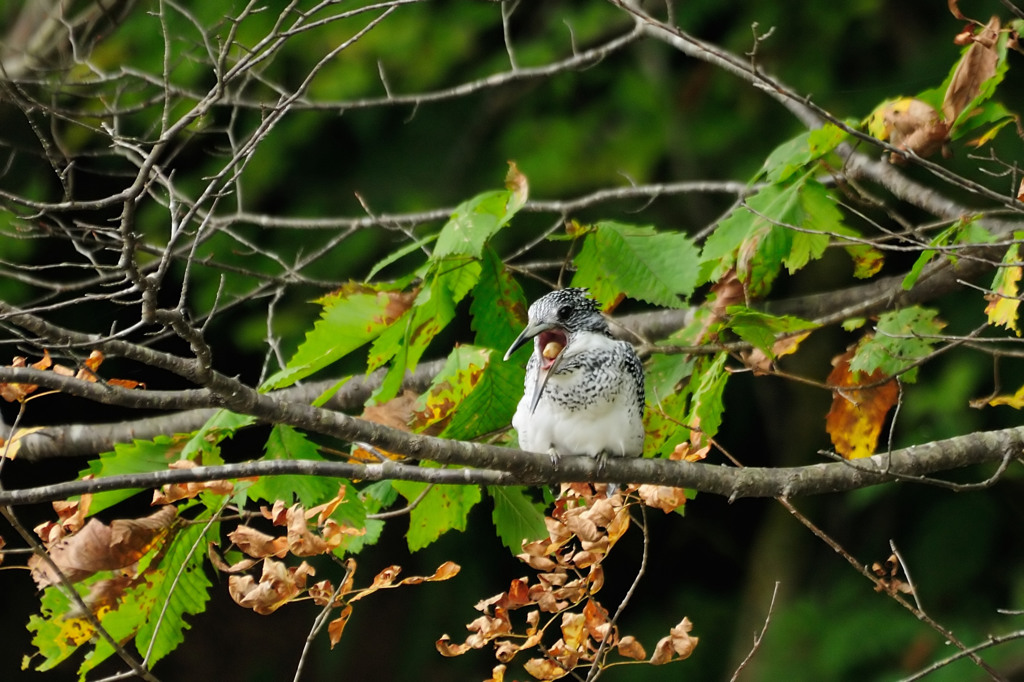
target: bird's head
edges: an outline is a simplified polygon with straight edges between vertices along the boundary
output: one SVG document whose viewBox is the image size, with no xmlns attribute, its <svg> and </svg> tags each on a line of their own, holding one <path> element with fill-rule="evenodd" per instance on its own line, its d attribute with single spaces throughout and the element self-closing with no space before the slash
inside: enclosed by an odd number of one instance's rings
<svg viewBox="0 0 1024 682">
<path fill-rule="evenodd" d="M 540 353 L 541 369 L 550 370 L 565 348 L 570 345 L 574 336 L 581 332 L 609 333 L 608 324 L 600 312 L 598 303 L 589 297 L 587 289 L 569 288 L 552 292 L 535 301 L 529 308 L 527 325 L 510 347 L 505 355 L 505 361 L 519 348 L 531 339 L 535 339 L 535 348 Z"/>
</svg>

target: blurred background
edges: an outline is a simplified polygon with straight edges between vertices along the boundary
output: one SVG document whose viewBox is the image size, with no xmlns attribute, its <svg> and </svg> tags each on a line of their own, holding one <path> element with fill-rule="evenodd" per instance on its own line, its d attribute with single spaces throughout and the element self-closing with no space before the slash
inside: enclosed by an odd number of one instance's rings
<svg viewBox="0 0 1024 682">
<path fill-rule="evenodd" d="M 608 187 L 687 181 L 750 181 L 771 151 L 804 127 L 765 94 L 713 66 L 686 58 L 660 41 L 639 40 L 584 68 L 419 104 L 357 104 L 369 98 L 444 90 L 510 69 L 499 2 L 452 0 L 404 5 L 321 67 L 303 99 L 259 143 L 236 181 L 241 215 L 202 244 L 198 264 L 189 275 L 189 303 L 198 317 L 220 308 L 209 327 L 217 370 L 256 383 L 268 366 L 266 309 L 273 299 L 272 329 L 287 359 L 319 312 L 311 300 L 348 280 L 362 280 L 378 260 L 414 238 L 437 231 L 444 220 L 344 232 L 333 219 L 445 209 L 502 184 L 507 160 L 516 160 L 536 200 L 569 199 Z M 897 680 L 955 651 L 941 637 L 872 586 L 774 501 L 697 496 L 686 505 L 685 517 L 651 512 L 649 569 L 619 625 L 649 648 L 685 615 L 702 641 L 690 660 L 664 668 L 632 666 L 607 670 L 607 680 L 728 680 L 764 624 L 776 582 L 780 585 L 765 638 L 740 680 Z M 177 88 L 167 112 L 175 117 L 216 83 L 204 42 L 223 40 L 245 3 L 9 1 L 0 8 L 1 56 L 9 79 L 0 95 L 0 191 L 38 201 L 91 200 L 119 193 L 133 175 L 131 140 L 143 145 L 159 131 L 164 71 Z M 861 121 L 883 100 L 939 86 L 960 54 L 952 39 L 963 27 L 942 2 L 864 0 L 836 3 L 686 1 L 671 4 L 677 26 L 738 56 L 753 50 L 757 65 L 840 118 Z M 864 565 L 886 560 L 894 541 L 906 560 L 927 613 L 968 643 L 1024 628 L 1021 616 L 997 611 L 1024 608 L 1021 529 L 1024 509 L 1020 471 L 1012 467 L 997 486 L 963 493 L 922 485 L 894 484 L 793 502 Z M 476 602 L 506 589 L 510 579 L 530 572 L 495 539 L 487 499 L 473 511 L 468 528 L 411 555 L 405 546 L 403 520 L 389 522 L 380 541 L 357 556 L 363 580 L 394 563 L 408 575 L 427 575 L 446 559 L 463 566 L 457 579 L 380 593 L 358 604 L 341 644 L 332 651 L 320 636 L 306 680 L 485 680 L 496 662 L 487 650 L 444 660 L 432 645 L 444 632 L 461 641 Z M 0 298 L 13 304 L 54 306 L 52 321 L 101 334 L 138 310 L 81 298 L 82 268 L 42 266 L 77 263 L 84 247 L 65 238 L 63 226 L 109 225 L 116 209 L 69 210 L 50 223 L 6 202 L 0 217 Z M 160 679 L 289 680 L 318 607 L 293 604 L 267 618 L 239 608 L 227 597 L 225 577 L 215 577 L 212 603 L 192 624 L 185 643 L 155 669 Z M 181 190 L 196 196 L 223 167 L 236 130 L 254 130 L 278 97 L 276 84 L 294 89 L 325 54 L 366 27 L 370 15 L 360 13 L 293 37 L 233 95 L 267 102 L 267 108 L 218 106 L 187 126 L 167 149 L 163 165 Z M 729 380 L 720 442 L 747 466 L 798 466 L 822 461 L 828 393 L 793 382 L 738 373 Z M 992 362 L 976 355 L 951 353 L 930 364 L 904 396 L 894 447 L 1020 423 L 1011 408 L 970 409 L 967 402 L 996 388 Z M 632 20 L 612 3 L 548 0 L 517 3 L 506 25 L 519 69 L 544 66 L 629 32 Z M 602 203 L 570 216 L 582 222 L 611 219 L 697 234 L 726 213 L 736 197 L 710 191 Z M 75 679 L 73 664 L 48 673 L 22 671 L 22 657 L 33 650 L 24 624 L 39 606 L 29 578 L 9 556 L 2 569 L 0 679 Z M 117 421 L 133 414 L 54 395 L 29 408 L 23 424 Z M 822 380 L 853 335 L 827 329 L 811 338 L 786 369 Z M 774 299 L 849 286 L 849 266 L 827 258 L 775 286 Z M 13 488 L 69 479 L 85 467 L 84 460 L 12 461 L 3 466 L 3 486 Z M 639 567 L 641 539 L 634 528 L 609 560 L 603 603 L 613 609 Z M 524 212 L 494 242 L 500 254 L 509 255 L 561 219 L 555 214 Z M 984 320 L 977 293 L 964 292 L 937 303 L 953 334 Z M 57 12 L 83 18 L 81 52 L 64 47 L 40 51 Z M 169 208 L 153 200 L 139 205 L 138 228 L 153 244 L 166 240 Z M 252 46 L 272 29 L 280 2 L 237 22 L 237 42 Z M 966 149 L 955 149 L 949 167 L 1001 191 L 1020 178 L 987 176 Z M 1024 643 L 1016 641 L 984 652 L 1011 679 L 1024 679 Z M 155 388 L 178 388 L 180 381 L 111 359 L 108 375 L 140 380 Z M 517 262 L 556 264 L 540 273 L 554 281 L 568 243 L 542 243 Z M 999 97 L 1011 110 L 1021 99 L 1021 55 L 1014 53 Z M 254 429 L 225 445 L 225 458 L 249 459 L 267 433 Z M 428 360 L 471 338 L 468 313 L 427 352 Z M 930 681 L 987 679 L 963 660 L 929 675 Z M 1008 9 L 992 1 L 961 3 L 962 12 L 983 21 Z M 1022 384 L 1024 375 L 1011 358 L 998 368 L 1004 392 Z M 1020 158 L 1020 137 L 1004 133 L 993 149 L 1004 159 Z M 43 506 L 17 510 L 29 528 L 53 513 Z M 2 362 L 23 353 L 16 335 L 5 332 Z M 889 259 L 883 274 L 905 272 L 916 255 Z M 955 481 L 983 480 L 992 469 L 955 471 Z M 284 266 L 320 249 L 324 254 L 290 274 Z M 116 126 L 127 146 L 113 150 L 103 126 Z M 545 281 L 523 279 L 529 299 L 548 290 Z M 377 277 L 398 277 L 414 266 L 400 260 Z M 153 340 L 156 347 L 187 354 L 187 348 L 169 338 Z M 5 403 L 0 412 L 9 425 L 18 409 Z M 902 207 L 908 221 L 928 220 L 911 207 Z M 144 501 L 118 511 L 145 513 Z M 103 114 L 114 107 L 126 113 L 113 121 Z M 912 167 L 905 172 L 935 182 Z"/>
</svg>

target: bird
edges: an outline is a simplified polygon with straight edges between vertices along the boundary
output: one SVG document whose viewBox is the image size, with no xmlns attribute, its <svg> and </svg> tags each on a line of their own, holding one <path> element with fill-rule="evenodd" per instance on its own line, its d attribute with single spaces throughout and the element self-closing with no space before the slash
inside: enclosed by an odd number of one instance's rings
<svg viewBox="0 0 1024 682">
<path fill-rule="evenodd" d="M 528 309 L 528 323 L 504 355 L 506 362 L 514 352 L 532 339 L 535 346 L 527 364 L 524 393 L 512 420 L 522 450 L 550 454 L 553 465 L 561 455 L 588 455 L 604 462 L 604 457 L 639 456 L 643 454 L 644 369 L 631 343 L 613 337 L 599 305 L 584 288 L 568 288 L 553 291 L 536 300 Z"/>
</svg>

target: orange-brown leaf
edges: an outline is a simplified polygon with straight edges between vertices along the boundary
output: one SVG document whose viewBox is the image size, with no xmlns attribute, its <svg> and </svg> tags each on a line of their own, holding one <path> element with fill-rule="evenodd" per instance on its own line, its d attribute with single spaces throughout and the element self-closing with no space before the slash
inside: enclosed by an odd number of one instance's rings
<svg viewBox="0 0 1024 682">
<path fill-rule="evenodd" d="M 332 649 L 340 640 L 346 625 L 352 614 L 352 608 L 351 604 L 347 604 L 341 611 L 338 617 L 331 621 L 328 625 L 328 632 L 330 641 L 330 645 Z"/>
<path fill-rule="evenodd" d="M 630 634 L 621 638 L 617 646 L 618 652 L 620 655 L 633 660 L 644 660 L 647 656 L 645 650 L 638 640 Z"/>
<path fill-rule="evenodd" d="M 873 455 L 887 413 L 895 404 L 899 396 L 899 388 L 895 380 L 890 379 L 882 383 L 886 376 L 880 369 L 867 376 L 857 376 L 850 371 L 850 361 L 856 349 L 852 348 L 833 360 L 834 367 L 828 378 L 829 384 L 833 386 L 833 399 L 831 408 L 826 417 L 826 428 L 838 453 L 849 459 L 867 457 Z"/>
<path fill-rule="evenodd" d="M 283 558 L 288 552 L 288 539 L 284 537 L 274 537 L 245 525 L 241 525 L 228 534 L 228 538 L 245 554 L 260 559 L 272 556 Z"/>
</svg>

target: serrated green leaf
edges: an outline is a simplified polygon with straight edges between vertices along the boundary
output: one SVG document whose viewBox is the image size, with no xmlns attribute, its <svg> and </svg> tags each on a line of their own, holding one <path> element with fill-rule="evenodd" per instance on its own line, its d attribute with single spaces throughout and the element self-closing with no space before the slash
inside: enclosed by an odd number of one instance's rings
<svg viewBox="0 0 1024 682">
<path fill-rule="evenodd" d="M 391 365 L 380 386 L 371 398 L 378 404 L 383 403 L 397 395 L 407 371 L 413 371 L 431 341 L 454 319 L 456 306 L 478 282 L 481 271 L 480 261 L 466 258 L 452 258 L 434 263 L 428 284 L 421 290 L 414 303 L 412 309 L 378 338 L 371 349 L 369 367 L 370 371 L 390 359 Z"/>
<path fill-rule="evenodd" d="M 429 545 L 444 533 L 450 530 L 465 530 L 469 511 L 481 498 L 480 488 L 476 486 L 434 485 L 409 513 L 409 529 L 407 535 L 407 540 L 410 551 L 416 551 Z M 393 481 L 392 484 L 397 491 L 410 502 L 415 501 L 429 484 L 409 481 Z"/>
<path fill-rule="evenodd" d="M 442 437 L 463 440 L 476 438 L 509 425 L 523 391 L 525 369 L 517 363 L 503 361 L 498 351 L 490 352 L 490 357 L 479 380 L 471 392 L 462 400 L 449 423 L 441 434 Z"/>
<path fill-rule="evenodd" d="M 472 317 L 471 326 L 475 333 L 475 344 L 503 351 L 509 347 L 526 321 L 527 302 L 524 293 L 518 283 L 511 275 L 493 249 L 487 248 L 484 252 L 480 279 L 473 291 L 470 312 Z"/>
<path fill-rule="evenodd" d="M 695 357 L 691 355 L 679 354 L 661 354 L 655 353 L 645 367 L 645 381 L 646 399 L 648 403 L 654 404 L 679 390 L 679 383 L 693 372 Z"/>
<path fill-rule="evenodd" d="M 1022 334 L 1017 321 L 1020 304 L 1019 284 L 1022 277 L 1021 260 L 1019 254 L 1019 242 L 1015 242 L 1009 246 L 993 279 L 991 289 L 993 293 L 985 309 L 988 320 L 990 324 L 1002 326 L 1007 329 L 1014 331 L 1018 337 Z M 1016 232 L 1013 237 L 1018 240 L 1024 237 L 1024 233 Z"/>
<path fill-rule="evenodd" d="M 178 460 L 192 437 L 187 434 L 172 436 L 158 436 L 151 441 L 136 440 L 129 444 L 116 444 L 112 452 L 103 453 L 96 459 L 90 461 L 87 469 L 80 472 L 80 477 L 90 474 L 96 478 L 125 474 L 145 473 L 166 470 L 171 462 Z M 91 516 L 142 491 L 142 489 L 130 489 L 94 493 L 89 510 Z"/>
<path fill-rule="evenodd" d="M 769 357 L 774 357 L 774 345 L 780 335 L 815 329 L 819 325 L 793 316 L 776 316 L 753 310 L 744 306 L 730 306 L 725 310 L 729 316 L 727 324 L 741 339 L 761 350 Z"/>
<path fill-rule="evenodd" d="M 433 378 L 429 387 L 417 400 L 415 408 L 417 414 L 413 426 L 414 431 L 422 431 L 441 422 L 448 421 L 460 403 L 474 390 L 490 360 L 492 350 L 466 345 L 457 345 L 449 354 L 443 367 Z"/>
<path fill-rule="evenodd" d="M 308 509 L 333 498 L 343 480 L 299 475 L 262 476 L 247 489 L 247 496 L 253 500 L 264 500 L 271 503 L 282 499 L 289 507 L 295 499 Z M 263 461 L 272 460 L 305 460 L 324 461 L 316 445 L 307 439 L 305 435 L 290 426 L 278 424 L 272 428 L 264 447 Z"/>
<path fill-rule="evenodd" d="M 180 459 L 187 459 L 206 466 L 224 464 L 218 445 L 223 439 L 232 437 L 239 430 L 256 422 L 255 418 L 251 416 L 238 414 L 221 408 L 215 412 L 197 432 L 187 442 L 181 454 Z"/>
<path fill-rule="evenodd" d="M 585 237 L 583 247 L 575 259 L 577 269 L 571 286 L 589 288 L 591 294 L 604 308 L 616 302 L 623 292 L 631 298 L 666 307 L 682 307 L 696 285 L 698 251 L 691 238 L 681 233 L 658 232 L 651 226 L 642 227 L 613 222 L 597 223 L 594 230 Z"/>
<path fill-rule="evenodd" d="M 770 153 L 758 175 L 763 175 L 769 183 L 780 183 L 786 181 L 799 172 L 804 172 L 809 164 L 832 151 L 848 137 L 848 133 L 834 124 L 829 123 L 820 128 L 804 132 L 778 146 Z"/>
<path fill-rule="evenodd" d="M 850 362 L 850 371 L 863 372 L 869 375 L 879 370 L 889 377 L 902 371 L 901 379 L 909 384 L 916 380 L 916 367 L 908 371 L 903 370 L 932 352 L 945 323 L 937 318 L 937 311 L 916 306 L 912 306 L 904 309 L 882 313 L 876 326 L 875 334 L 862 340 Z"/>
<path fill-rule="evenodd" d="M 704 366 L 696 369 L 691 379 L 692 396 L 690 414 L 684 423 L 700 430 L 701 435 L 704 440 L 716 437 L 724 409 L 723 394 L 725 385 L 729 375 L 725 370 L 726 353 L 719 353 L 711 360 L 703 358 L 699 364 Z"/>
<path fill-rule="evenodd" d="M 504 545 L 514 554 L 522 552 L 522 542 L 536 540 L 549 536 L 544 519 L 545 505 L 534 501 L 524 487 L 489 486 L 487 490 L 494 503 L 492 518 L 497 535 Z"/>
<path fill-rule="evenodd" d="M 363 284 L 351 283 L 319 300 L 323 306 L 320 318 L 284 368 L 266 380 L 259 390 L 264 391 L 286 387 L 341 359 L 356 349 L 376 338 L 402 315 L 409 305 L 409 296 L 397 290 L 390 290 Z"/>
<path fill-rule="evenodd" d="M 153 601 L 153 608 L 140 625 L 136 639 L 136 646 L 139 651 L 149 651 L 152 641 L 152 648 L 148 660 L 153 664 L 168 654 L 184 641 L 184 631 L 190 627 L 184 616 L 202 613 L 209 598 L 209 590 L 212 586 L 203 569 L 206 552 L 207 537 L 216 538 L 219 524 L 214 523 L 207 532 L 204 522 L 211 512 L 207 511 L 197 517 L 197 523 L 186 525 L 179 529 L 155 572 L 150 573 L 150 584 L 139 586 L 145 593 L 145 599 Z"/>
<path fill-rule="evenodd" d="M 691 431 L 686 422 L 689 415 L 691 387 L 687 385 L 678 390 L 661 396 L 660 401 L 649 406 L 644 415 L 645 436 L 644 447 L 644 457 L 660 456 L 664 457 L 671 453 L 675 445 L 690 438 Z"/>
<path fill-rule="evenodd" d="M 33 633 L 32 642 L 42 660 L 34 669 L 41 672 L 49 670 L 68 658 L 84 644 L 90 642 L 95 635 L 95 629 L 85 618 L 67 615 L 71 607 L 70 600 L 58 586 L 51 586 L 44 589 L 40 602 L 40 614 L 30 616 L 27 626 L 28 632 Z M 22 668 L 27 668 L 32 658 L 26 657 Z"/>
<path fill-rule="evenodd" d="M 851 236 L 856 233 L 842 223 L 842 215 L 826 188 L 807 174 L 791 183 L 765 186 L 723 220 L 705 243 L 701 256 L 698 282 L 716 281 L 733 267 L 753 298 L 766 295 L 784 265 L 791 274 L 822 256 L 833 234 Z"/>
<path fill-rule="evenodd" d="M 825 187 L 819 182 L 808 180 L 802 184 L 799 193 L 802 211 L 798 225 L 802 230 L 792 230 L 792 245 L 790 251 L 782 260 L 790 275 L 803 268 L 811 261 L 821 258 L 830 241 L 830 234 L 839 234 L 844 228 L 841 213 Z"/>
<path fill-rule="evenodd" d="M 522 204 L 514 193 L 504 190 L 484 192 L 462 203 L 453 211 L 452 216 L 440 232 L 433 255 L 435 259 L 458 255 L 468 255 L 477 258 L 481 257 L 486 241 L 507 224 Z"/>
</svg>

